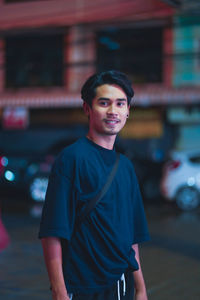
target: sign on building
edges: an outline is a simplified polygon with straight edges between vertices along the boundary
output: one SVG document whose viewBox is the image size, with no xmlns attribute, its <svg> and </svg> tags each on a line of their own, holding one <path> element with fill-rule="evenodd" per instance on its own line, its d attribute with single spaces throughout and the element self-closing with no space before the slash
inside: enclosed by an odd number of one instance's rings
<svg viewBox="0 0 200 300">
<path fill-rule="evenodd" d="M 27 108 L 25 107 L 7 107 L 3 110 L 2 121 L 2 125 L 4 129 L 25 129 L 28 127 L 29 121 L 29 112 Z"/>
</svg>

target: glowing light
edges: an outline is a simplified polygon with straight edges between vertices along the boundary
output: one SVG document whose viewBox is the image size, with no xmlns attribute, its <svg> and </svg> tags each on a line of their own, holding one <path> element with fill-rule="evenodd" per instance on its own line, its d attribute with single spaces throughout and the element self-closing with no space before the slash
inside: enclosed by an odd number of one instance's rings
<svg viewBox="0 0 200 300">
<path fill-rule="evenodd" d="M 195 183 L 195 178 L 193 177 L 189 177 L 188 180 L 188 184 L 189 186 L 193 186 Z"/>
<path fill-rule="evenodd" d="M 8 159 L 6 157 L 2 157 L 1 160 L 1 165 L 5 167 L 8 165 Z"/>
<path fill-rule="evenodd" d="M 4 175 L 7 180 L 12 182 L 13 181 L 15 180 L 15 176 L 13 172 L 8 170 L 4 173 L 6 174 Z"/>
</svg>

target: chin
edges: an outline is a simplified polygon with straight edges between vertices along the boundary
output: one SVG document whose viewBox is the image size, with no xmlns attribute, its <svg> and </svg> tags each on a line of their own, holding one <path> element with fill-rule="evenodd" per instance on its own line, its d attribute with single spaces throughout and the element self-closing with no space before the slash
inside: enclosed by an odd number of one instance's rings
<svg viewBox="0 0 200 300">
<path fill-rule="evenodd" d="M 105 134 L 106 135 L 113 136 L 111 135 L 116 135 L 120 132 L 118 131 L 106 131 Z"/>
</svg>

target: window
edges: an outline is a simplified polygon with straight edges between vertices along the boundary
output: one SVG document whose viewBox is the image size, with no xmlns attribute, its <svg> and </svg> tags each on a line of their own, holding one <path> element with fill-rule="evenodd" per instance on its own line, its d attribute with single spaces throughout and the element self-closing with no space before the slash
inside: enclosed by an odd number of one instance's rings
<svg viewBox="0 0 200 300">
<path fill-rule="evenodd" d="M 200 155 L 195 156 L 191 157 L 190 156 L 190 161 L 195 164 L 200 164 Z"/>
<path fill-rule="evenodd" d="M 43 35 L 37 36 L 33 35 L 31 36 L 26 36 L 8 37 L 6 40 L 6 87 L 9 88 L 35 87 L 56 86 L 63 86 L 63 77 L 62 73 L 63 65 L 63 35 Z"/>
<path fill-rule="evenodd" d="M 104 71 L 108 69 L 117 69 L 124 72 L 136 83 L 153 83 L 162 81 L 162 28 L 153 27 L 155 28 L 120 29 L 114 28 L 103 31 L 97 33 L 97 67 L 98 71 Z"/>
</svg>

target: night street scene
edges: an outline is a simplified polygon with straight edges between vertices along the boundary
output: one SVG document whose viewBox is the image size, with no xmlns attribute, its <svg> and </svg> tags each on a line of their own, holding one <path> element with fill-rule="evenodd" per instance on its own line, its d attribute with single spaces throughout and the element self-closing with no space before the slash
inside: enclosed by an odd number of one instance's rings
<svg viewBox="0 0 200 300">
<path fill-rule="evenodd" d="M 0 0 L 0 300 L 7 300 L 57 300 L 51 289 L 41 241 L 38 237 L 42 213 L 50 175 L 62 150 L 79 140 L 87 137 L 91 144 L 96 141 L 90 137 L 93 108 L 84 106 L 81 97 L 81 87 L 92 74 L 115 70 L 125 73 L 130 80 L 135 93 L 125 116 L 125 126 L 117 132 L 114 148 L 107 149 L 121 153 L 128 158 L 137 178 L 148 225 L 150 240 L 139 242 L 141 267 L 146 287 L 147 296 L 139 299 L 135 283 L 135 300 L 200 300 L 200 89 L 200 3 L 196 0 L 100 0 L 93 1 L 87 0 L 78 1 L 51 0 Z M 114 124 L 116 119 L 106 119 L 105 126 L 111 130 L 118 125 Z M 128 300 L 119 289 L 115 300 Z M 77 300 L 76 295 L 69 295 L 62 300 Z M 136 183 L 131 176 L 130 183 L 130 194 Z M 98 112 L 108 109 L 102 103 Z M 117 90 L 116 84 L 105 82 Z M 85 180 L 85 190 L 91 184 Z M 106 97 L 99 100 L 108 102 Z M 125 89 L 120 88 L 126 97 Z M 84 149 L 79 149 L 81 155 Z"/>
</svg>

